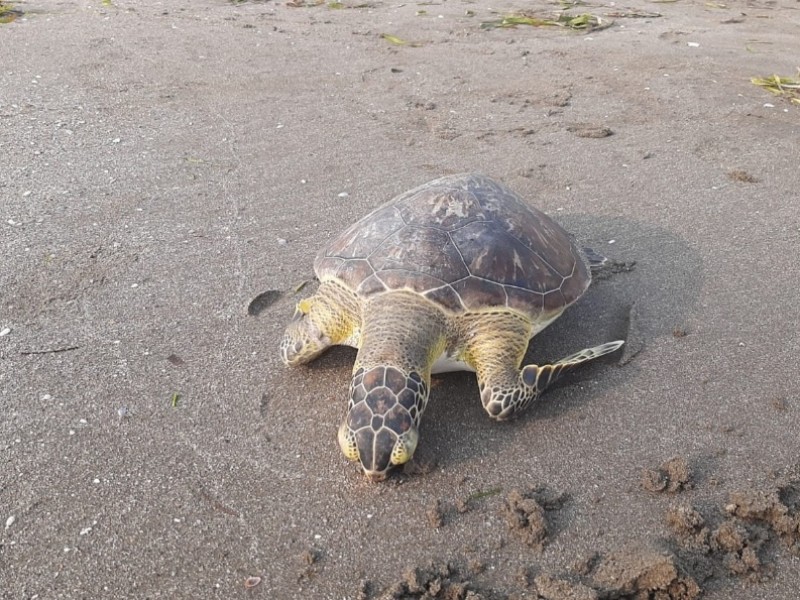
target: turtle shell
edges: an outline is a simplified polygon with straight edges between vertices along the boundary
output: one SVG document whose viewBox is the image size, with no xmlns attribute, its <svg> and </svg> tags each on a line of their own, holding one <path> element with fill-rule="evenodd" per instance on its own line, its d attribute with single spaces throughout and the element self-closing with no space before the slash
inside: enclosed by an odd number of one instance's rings
<svg viewBox="0 0 800 600">
<path fill-rule="evenodd" d="M 567 232 L 543 213 L 529 206 L 507 187 L 483 175 L 463 174 L 437 179 L 397 196 L 354 224 L 319 253 L 313 265 L 320 281 L 337 280 L 364 298 L 391 290 L 413 290 L 453 313 L 461 313 L 495 307 L 507 307 L 538 319 L 559 312 L 583 294 L 591 280 L 588 266 Z"/>
</svg>

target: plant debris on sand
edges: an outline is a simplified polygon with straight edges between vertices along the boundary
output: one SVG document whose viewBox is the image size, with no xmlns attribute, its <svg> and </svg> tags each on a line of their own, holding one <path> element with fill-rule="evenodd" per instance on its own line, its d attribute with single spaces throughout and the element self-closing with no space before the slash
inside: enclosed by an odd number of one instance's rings
<svg viewBox="0 0 800 600">
<path fill-rule="evenodd" d="M 787 99 L 794 104 L 800 105 L 800 69 L 798 69 L 798 77 L 786 77 L 774 75 L 764 78 L 751 78 L 751 82 L 756 85 L 762 87 L 774 95 Z"/>
<path fill-rule="evenodd" d="M 614 21 L 587 13 L 572 15 L 563 13 L 554 18 L 538 17 L 524 14 L 510 14 L 496 20 L 482 22 L 480 26 L 483 29 L 508 28 L 514 28 L 521 24 L 534 27 L 558 27 L 585 32 L 595 31 L 609 27 Z"/>
<path fill-rule="evenodd" d="M 0 24 L 5 24 L 13 22 L 17 18 L 25 14 L 19 10 L 14 8 L 12 4 L 5 2 L 0 1 Z"/>
</svg>

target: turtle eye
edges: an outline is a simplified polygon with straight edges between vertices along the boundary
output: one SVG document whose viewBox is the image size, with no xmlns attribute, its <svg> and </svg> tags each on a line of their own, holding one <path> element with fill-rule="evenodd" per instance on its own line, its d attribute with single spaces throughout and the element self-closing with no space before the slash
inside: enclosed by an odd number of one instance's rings
<svg viewBox="0 0 800 600">
<path fill-rule="evenodd" d="M 359 460 L 359 455 L 354 434 L 350 429 L 346 423 L 343 423 L 339 429 L 338 434 L 338 441 L 341 449 L 346 458 L 351 461 L 355 461 Z"/>
</svg>

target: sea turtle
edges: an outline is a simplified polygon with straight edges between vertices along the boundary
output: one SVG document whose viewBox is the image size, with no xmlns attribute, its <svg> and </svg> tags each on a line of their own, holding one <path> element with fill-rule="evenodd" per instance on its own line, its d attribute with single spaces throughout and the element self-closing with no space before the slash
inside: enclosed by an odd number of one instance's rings
<svg viewBox="0 0 800 600">
<path fill-rule="evenodd" d="M 617 341 L 582 350 L 552 364 L 520 366 L 531 338 L 547 326 L 584 293 L 591 281 L 590 267 L 603 261 L 599 255 L 582 252 L 560 226 L 501 184 L 481 174 L 461 174 L 436 179 L 400 195 L 368 214 L 327 245 L 317 256 L 313 265 L 320 283 L 317 293 L 299 302 L 281 343 L 282 360 L 290 366 L 308 363 L 334 344 L 357 347 L 347 415 L 337 437 L 346 458 L 359 461 L 370 479 L 382 480 L 392 466 L 408 462 L 417 447 L 419 424 L 428 400 L 431 373 L 458 370 L 476 371 L 482 405 L 491 418 L 502 421 L 524 409 L 553 381 L 575 366 L 617 350 L 624 342 Z"/>
</svg>

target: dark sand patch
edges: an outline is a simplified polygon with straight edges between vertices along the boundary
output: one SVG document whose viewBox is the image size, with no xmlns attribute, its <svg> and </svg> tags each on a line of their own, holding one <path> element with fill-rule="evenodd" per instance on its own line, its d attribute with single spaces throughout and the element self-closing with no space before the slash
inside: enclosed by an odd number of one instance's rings
<svg viewBox="0 0 800 600">
<path fill-rule="evenodd" d="M 567 126 L 567 130 L 579 137 L 586 138 L 604 138 L 612 135 L 613 131 L 607 126 L 588 123 L 579 123 Z"/>
<path fill-rule="evenodd" d="M 433 528 L 441 528 L 444 524 L 444 516 L 445 510 L 442 501 L 438 499 L 433 501 L 427 510 L 426 515 L 429 525 Z"/>
<path fill-rule="evenodd" d="M 738 182 L 747 183 L 754 183 L 758 182 L 758 179 L 744 170 L 733 170 L 728 173 L 729 178 L 734 181 Z"/>
</svg>

